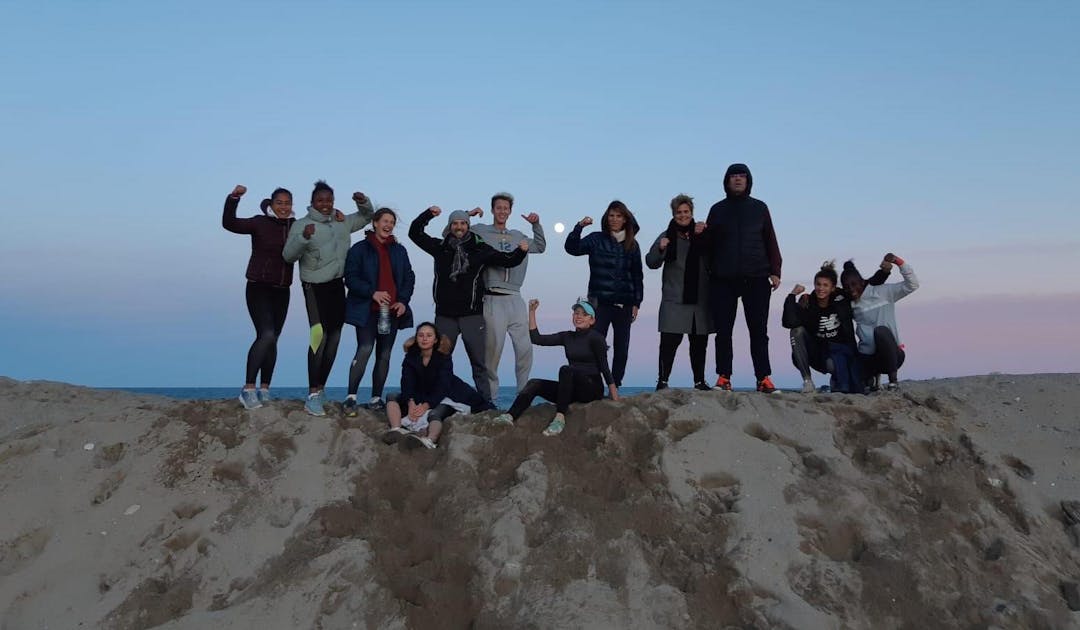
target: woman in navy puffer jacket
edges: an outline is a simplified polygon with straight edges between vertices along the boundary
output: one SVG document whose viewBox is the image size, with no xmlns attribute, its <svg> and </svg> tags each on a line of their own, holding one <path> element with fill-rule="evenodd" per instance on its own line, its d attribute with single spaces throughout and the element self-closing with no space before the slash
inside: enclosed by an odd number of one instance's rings
<svg viewBox="0 0 1080 630">
<path fill-rule="evenodd" d="M 616 385 L 621 386 L 627 362 L 631 324 L 635 321 L 643 298 L 643 274 L 641 249 L 635 239 L 640 227 L 633 215 L 623 202 L 616 200 L 610 203 L 601 220 L 601 231 L 581 237 L 582 228 L 592 224 L 592 218 L 586 217 L 578 222 L 565 241 L 565 251 L 574 256 L 588 255 L 590 272 L 588 290 L 589 300 L 596 305 L 596 322 L 594 328 L 606 338 L 609 325 L 613 328 L 614 353 L 612 364 L 612 373 Z"/>
</svg>

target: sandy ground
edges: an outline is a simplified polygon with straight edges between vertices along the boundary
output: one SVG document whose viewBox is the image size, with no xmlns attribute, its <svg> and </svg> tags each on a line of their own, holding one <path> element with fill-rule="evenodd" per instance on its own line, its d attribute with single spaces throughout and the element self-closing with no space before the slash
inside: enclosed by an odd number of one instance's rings
<svg viewBox="0 0 1080 630">
<path fill-rule="evenodd" d="M 512 429 L 490 426 L 482 415 L 455 421 L 438 451 L 409 451 L 382 445 L 380 418 L 310 418 L 291 400 L 246 413 L 236 402 L 183 402 L 55 384 L 0 381 L 0 628 L 261 628 L 1080 628 L 1080 614 L 1068 608 L 1080 571 L 1080 533 L 1060 504 L 1080 498 L 1080 374 L 1022 376 L 997 375 L 907 383 L 902 393 L 859 396 L 670 391 L 572 408 L 563 436 L 539 436 L 553 409 L 535 406 Z"/>
</svg>

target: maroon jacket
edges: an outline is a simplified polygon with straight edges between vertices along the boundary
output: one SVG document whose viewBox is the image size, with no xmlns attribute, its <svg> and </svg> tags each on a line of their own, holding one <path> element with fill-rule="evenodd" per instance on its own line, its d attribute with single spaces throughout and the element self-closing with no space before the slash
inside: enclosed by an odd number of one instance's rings
<svg viewBox="0 0 1080 630">
<path fill-rule="evenodd" d="M 284 287 L 291 286 L 293 274 L 293 264 L 285 261 L 281 254 L 290 229 L 294 219 L 280 219 L 266 215 L 240 219 L 236 215 L 239 199 L 229 195 L 225 201 L 222 218 L 222 225 L 226 230 L 238 234 L 249 234 L 252 238 L 252 251 L 247 268 L 246 277 L 249 281 Z"/>
</svg>

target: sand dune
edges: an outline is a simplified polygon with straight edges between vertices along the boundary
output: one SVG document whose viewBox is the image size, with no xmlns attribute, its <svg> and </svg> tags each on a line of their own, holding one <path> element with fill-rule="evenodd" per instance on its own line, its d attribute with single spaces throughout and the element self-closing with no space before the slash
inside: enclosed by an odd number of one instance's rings
<svg viewBox="0 0 1080 630">
<path fill-rule="evenodd" d="M 725 628 L 1080 628 L 1080 594 L 1080 525 L 1069 526 L 1079 514 L 1080 443 L 1080 374 L 1024 376 L 998 375 L 907 383 L 903 393 L 857 396 L 672 391 L 573 408 L 563 437 L 541 437 L 551 407 L 534 408 L 511 429 L 488 426 L 483 415 L 458 420 L 437 451 L 404 451 L 378 442 L 382 423 L 371 414 L 350 420 L 309 418 L 293 400 L 245 413 L 236 402 L 183 402 L 48 383 L 0 382 L 0 628 Z"/>
</svg>

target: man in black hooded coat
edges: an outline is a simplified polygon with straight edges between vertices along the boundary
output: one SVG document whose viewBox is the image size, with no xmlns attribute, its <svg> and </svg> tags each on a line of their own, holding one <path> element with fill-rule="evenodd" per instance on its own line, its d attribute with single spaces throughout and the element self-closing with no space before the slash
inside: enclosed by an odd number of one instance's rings
<svg viewBox="0 0 1080 630">
<path fill-rule="evenodd" d="M 750 339 L 751 351 L 758 391 L 769 393 L 776 391 L 770 377 L 771 369 L 768 351 L 767 323 L 771 292 L 779 286 L 782 260 L 768 207 L 764 202 L 750 196 L 753 178 L 745 164 L 732 164 L 725 173 L 724 184 L 726 198 L 713 205 L 706 221 L 707 241 L 710 245 L 710 306 L 717 332 L 715 340 L 717 381 L 716 389 L 730 390 L 733 357 L 732 336 L 738 302 L 741 297 Z"/>
</svg>

